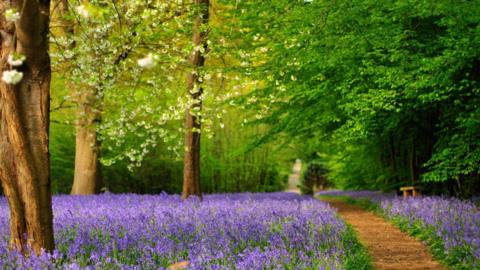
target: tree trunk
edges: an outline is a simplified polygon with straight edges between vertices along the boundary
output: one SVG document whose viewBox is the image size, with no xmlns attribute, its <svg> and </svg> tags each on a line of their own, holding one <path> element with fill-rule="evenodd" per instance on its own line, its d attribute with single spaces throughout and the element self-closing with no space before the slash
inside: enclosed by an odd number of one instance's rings
<svg viewBox="0 0 480 270">
<path fill-rule="evenodd" d="M 88 90 L 83 92 L 78 103 L 76 130 L 76 142 L 75 163 L 74 180 L 71 192 L 71 194 L 78 195 L 86 195 L 98 193 L 99 191 L 101 181 L 100 162 L 100 143 L 97 136 L 96 125 L 100 120 L 100 113 L 96 109 L 96 92 L 92 90 Z"/>
<path fill-rule="evenodd" d="M 208 24 L 209 16 L 209 0 L 195 0 L 195 4 L 198 10 L 193 31 L 193 35 L 192 39 L 194 47 L 194 51 L 190 58 L 190 62 L 194 70 L 188 75 L 188 92 L 194 102 L 191 106 L 186 109 L 185 136 L 184 174 L 182 199 L 184 199 L 191 195 L 196 195 L 201 197 L 200 182 L 200 138 L 201 122 L 200 115 L 202 103 L 201 98 L 203 90 L 199 78 L 199 69 L 203 66 L 205 61 L 204 54 L 207 50 L 207 32 L 204 27 Z"/>
<path fill-rule="evenodd" d="M 414 139 L 412 140 L 412 144 L 410 152 L 410 172 L 412 184 L 415 185 L 417 184 L 418 177 L 417 166 L 417 160 L 416 147 Z"/>
<path fill-rule="evenodd" d="M 397 182 L 398 180 L 397 163 L 397 159 L 396 157 L 397 153 L 395 147 L 395 141 L 393 135 L 390 135 L 389 138 L 390 156 L 390 167 L 394 175 L 392 180 L 394 180 L 391 182 Z"/>
<path fill-rule="evenodd" d="M 21 13 L 20 19 L 14 24 L 5 20 L 3 15 L 0 19 L 1 43 L 0 51 L 1 55 L 0 61 L 2 72 L 12 69 L 7 60 L 8 56 L 14 52 L 27 56 L 25 62 L 17 70 L 23 72 L 23 78 L 17 85 L 10 85 L 0 81 L 0 180 L 10 208 L 10 229 L 11 233 L 10 246 L 25 253 L 27 245 L 37 254 L 43 249 L 51 252 L 54 248 L 52 217 L 49 150 L 48 145 L 50 86 L 51 71 L 48 50 L 49 13 L 50 2 L 46 0 L 13 0 L 9 6 L 5 0 L 0 3 L 0 13 L 5 14 L 6 10 L 12 7 Z"/>
<path fill-rule="evenodd" d="M 76 90 L 80 92 L 77 102 L 76 138 L 74 178 L 71 193 L 73 195 L 86 195 L 98 193 L 101 185 L 100 158 L 100 144 L 96 130 L 96 125 L 100 120 L 100 114 L 95 110 L 98 106 L 96 100 L 96 91 L 92 88 L 85 90 Z M 56 4 L 57 6 L 58 14 L 63 25 L 64 34 L 68 37 L 74 35 L 74 25 L 67 17 L 70 7 L 67 0 L 57 0 Z M 76 86 L 68 82 L 68 86 L 73 90 Z M 69 45 L 70 48 L 75 47 L 75 42 Z"/>
</svg>

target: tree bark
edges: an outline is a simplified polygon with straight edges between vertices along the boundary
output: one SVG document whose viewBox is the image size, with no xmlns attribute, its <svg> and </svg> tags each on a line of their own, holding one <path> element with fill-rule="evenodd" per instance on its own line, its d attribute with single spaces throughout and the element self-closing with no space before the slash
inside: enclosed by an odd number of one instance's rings
<svg viewBox="0 0 480 270">
<path fill-rule="evenodd" d="M 190 62 L 193 67 L 193 71 L 188 76 L 188 93 L 195 103 L 186 109 L 185 134 L 184 176 L 183 183 L 183 189 L 182 198 L 184 199 L 192 195 L 201 197 L 200 180 L 200 158 L 201 120 L 198 114 L 201 111 L 202 103 L 201 99 L 203 91 L 199 77 L 199 69 L 204 66 L 205 61 L 204 52 L 208 50 L 207 41 L 207 32 L 205 29 L 209 19 L 209 0 L 195 0 L 195 5 L 197 9 L 197 15 L 195 21 L 192 40 L 194 47 L 194 51 L 190 58 Z"/>
<path fill-rule="evenodd" d="M 78 195 L 85 195 L 94 194 L 99 192 L 101 182 L 100 161 L 100 143 L 98 139 L 96 128 L 97 123 L 100 122 L 100 113 L 96 109 L 96 92 L 92 90 L 85 90 L 82 94 L 78 103 L 76 130 L 76 142 L 75 163 L 74 180 L 71 192 L 71 194 Z"/>
<path fill-rule="evenodd" d="M 48 144 L 50 87 L 51 70 L 48 50 L 49 12 L 50 0 L 13 0 L 9 6 L 6 0 L 0 3 L 0 13 L 4 14 L 7 9 L 14 8 L 21 13 L 20 19 L 14 24 L 5 20 L 3 15 L 0 19 L 1 43 L 0 51 L 1 55 L 0 62 L 2 72 L 11 69 L 7 61 L 8 56 L 14 52 L 24 55 L 26 59 L 22 66 L 15 68 L 24 74 L 22 81 L 15 85 L 10 85 L 0 81 L 0 180 L 10 208 L 10 229 L 11 233 L 10 246 L 23 252 L 27 251 L 26 247 L 32 248 L 36 254 L 40 254 L 42 250 L 50 251 L 54 249 L 52 218 L 49 151 Z"/>
</svg>

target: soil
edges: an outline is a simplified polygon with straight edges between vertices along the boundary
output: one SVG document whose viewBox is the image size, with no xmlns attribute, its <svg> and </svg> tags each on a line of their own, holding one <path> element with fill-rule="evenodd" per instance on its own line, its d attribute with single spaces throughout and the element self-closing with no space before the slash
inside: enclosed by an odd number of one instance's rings
<svg viewBox="0 0 480 270">
<path fill-rule="evenodd" d="M 332 207 L 338 209 L 338 213 L 347 223 L 351 224 L 357 234 L 360 241 L 368 250 L 372 258 L 375 269 L 380 270 L 442 270 L 447 269 L 434 260 L 425 245 L 419 241 L 402 232 L 390 223 L 370 212 L 344 202 L 331 199 L 333 200 L 323 200 L 329 203 Z"/>
</svg>

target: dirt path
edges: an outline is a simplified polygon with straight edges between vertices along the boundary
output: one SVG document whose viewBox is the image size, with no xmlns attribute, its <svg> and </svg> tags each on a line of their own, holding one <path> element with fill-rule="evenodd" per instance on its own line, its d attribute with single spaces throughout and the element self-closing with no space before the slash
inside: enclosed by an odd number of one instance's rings
<svg viewBox="0 0 480 270">
<path fill-rule="evenodd" d="M 298 186 L 300 184 L 301 170 L 302 166 L 302 162 L 298 159 L 297 159 L 294 164 L 292 168 L 292 172 L 288 180 L 288 186 L 286 191 L 289 192 L 300 193 Z"/>
<path fill-rule="evenodd" d="M 372 257 L 375 269 L 382 270 L 442 270 L 446 269 L 433 259 L 425 246 L 419 241 L 405 234 L 388 222 L 372 213 L 355 206 L 336 200 L 323 200 L 329 203 L 332 207 L 337 208 L 340 215 L 345 221 L 353 226 L 360 240 L 367 248 Z"/>
</svg>

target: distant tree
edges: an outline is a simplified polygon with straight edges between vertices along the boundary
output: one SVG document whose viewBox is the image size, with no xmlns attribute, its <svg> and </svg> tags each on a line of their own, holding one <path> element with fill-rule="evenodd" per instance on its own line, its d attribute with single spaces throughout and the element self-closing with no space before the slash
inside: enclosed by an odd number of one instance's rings
<svg viewBox="0 0 480 270">
<path fill-rule="evenodd" d="M 328 186 L 328 182 L 327 175 L 328 171 L 320 164 L 315 162 L 311 162 L 307 167 L 306 171 L 304 172 L 303 177 L 301 183 L 301 190 L 303 194 L 312 195 L 317 191 L 326 189 Z"/>
<path fill-rule="evenodd" d="M 0 2 L 1 59 L 2 79 L 0 83 L 0 180 L 10 208 L 10 228 L 11 236 L 10 243 L 11 247 L 25 252 L 27 246 L 31 247 L 35 253 L 39 254 L 41 250 L 52 251 L 54 247 L 52 216 L 50 173 L 48 137 L 49 133 L 50 82 L 51 78 L 50 58 L 48 52 L 48 43 L 50 0 L 15 0 Z"/>
<path fill-rule="evenodd" d="M 70 90 L 75 91 L 76 116 L 75 125 L 76 132 L 74 176 L 71 194 L 76 195 L 86 195 L 98 193 L 100 190 L 102 181 L 100 157 L 101 151 L 101 144 L 97 130 L 97 126 L 101 121 L 101 113 L 102 99 L 98 98 L 102 90 L 102 82 L 95 85 L 80 85 L 73 83 L 69 83 Z M 75 27 L 74 23 L 71 19 L 67 19 L 71 11 L 71 7 L 68 2 L 64 0 L 60 0 L 58 9 L 63 19 L 64 34 L 70 41 L 66 49 L 72 50 L 79 43 L 72 39 L 75 33 Z M 90 16 L 85 7 L 82 5 L 77 7 L 77 14 L 85 19 Z"/>
</svg>

